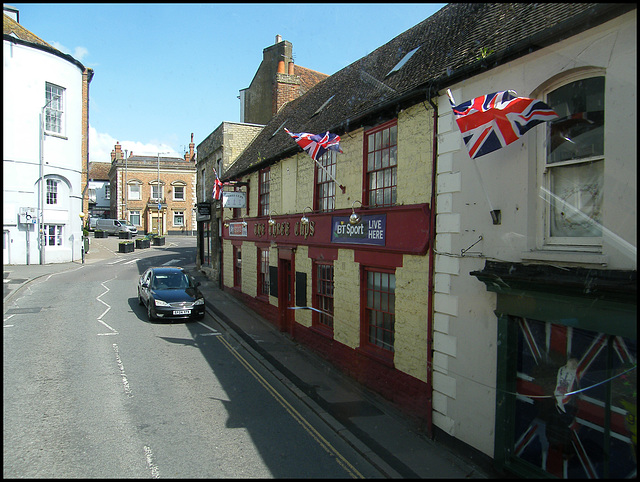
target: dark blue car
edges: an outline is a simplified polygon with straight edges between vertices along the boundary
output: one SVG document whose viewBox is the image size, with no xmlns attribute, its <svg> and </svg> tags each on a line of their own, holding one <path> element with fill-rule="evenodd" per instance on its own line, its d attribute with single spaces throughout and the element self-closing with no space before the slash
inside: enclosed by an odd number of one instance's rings
<svg viewBox="0 0 640 482">
<path fill-rule="evenodd" d="M 140 304 L 146 306 L 149 320 L 161 319 L 188 318 L 203 319 L 205 312 L 205 306 L 204 297 L 197 287 L 201 284 L 195 281 L 182 267 L 153 267 L 146 270 L 140 278 L 138 284 L 138 300 Z"/>
</svg>

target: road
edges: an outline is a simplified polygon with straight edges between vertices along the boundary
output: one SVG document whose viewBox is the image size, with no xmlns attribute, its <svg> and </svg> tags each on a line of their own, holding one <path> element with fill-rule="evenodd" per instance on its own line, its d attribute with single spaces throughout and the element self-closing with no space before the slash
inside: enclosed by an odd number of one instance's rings
<svg viewBox="0 0 640 482">
<path fill-rule="evenodd" d="M 114 259 L 108 258 L 35 281 L 24 287 L 4 310 L 4 477 L 127 478 L 188 478 L 205 477 L 228 478 L 376 478 L 382 475 L 362 458 L 246 351 L 242 345 L 208 314 L 202 322 L 149 322 L 135 295 L 137 278 L 149 265 L 190 265 L 195 257 L 195 238 L 182 238 L 181 244 L 165 250 L 142 250 Z"/>
</svg>

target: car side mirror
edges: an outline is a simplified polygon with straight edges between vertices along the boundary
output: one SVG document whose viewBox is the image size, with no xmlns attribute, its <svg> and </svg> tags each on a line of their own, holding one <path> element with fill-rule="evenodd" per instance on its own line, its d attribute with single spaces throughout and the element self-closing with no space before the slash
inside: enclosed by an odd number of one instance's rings
<svg viewBox="0 0 640 482">
<path fill-rule="evenodd" d="M 148 288 L 149 286 L 148 282 L 144 282 L 140 285 L 144 288 Z"/>
</svg>

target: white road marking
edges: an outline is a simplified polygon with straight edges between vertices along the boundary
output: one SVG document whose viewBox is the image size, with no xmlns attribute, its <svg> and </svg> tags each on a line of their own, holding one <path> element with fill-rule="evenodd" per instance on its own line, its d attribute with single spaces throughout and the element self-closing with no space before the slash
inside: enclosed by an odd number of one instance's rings
<svg viewBox="0 0 640 482">
<path fill-rule="evenodd" d="M 125 260 L 123 259 L 117 259 L 117 260 L 106 264 L 110 265 L 113 265 L 121 262 Z"/>
<path fill-rule="evenodd" d="M 140 260 L 140 258 L 136 258 L 132 260 L 124 263 L 125 264 L 131 264 L 136 262 Z"/>
<path fill-rule="evenodd" d="M 210 327 L 202 322 L 198 322 L 198 324 L 210 330 L 213 333 L 207 333 L 199 335 L 202 336 L 218 336 L 222 334 L 223 333 L 221 333 L 215 329 Z"/>
<path fill-rule="evenodd" d="M 102 333 L 97 335 L 111 335 L 118 334 L 117 330 L 114 329 L 102 320 L 102 318 L 111 308 L 111 306 L 102 300 L 100 298 L 111 290 L 104 284 L 116 278 L 111 278 L 111 279 L 101 283 L 101 285 L 107 290 L 99 295 L 96 299 L 100 302 L 104 304 L 107 308 L 96 320 L 101 323 L 109 329 L 113 333 Z"/>
<path fill-rule="evenodd" d="M 160 478 L 159 472 L 158 468 L 153 461 L 154 457 L 150 447 L 146 446 L 144 446 L 145 456 L 146 454 L 147 466 L 150 468 L 151 472 L 152 478 Z"/>
<path fill-rule="evenodd" d="M 124 387 L 125 392 L 129 398 L 133 397 L 126 374 L 125 373 L 124 367 L 121 359 L 119 353 L 118 345 L 113 343 L 113 348 L 115 352 L 116 357 L 116 361 L 120 370 L 122 380 Z"/>
<path fill-rule="evenodd" d="M 161 266 L 166 266 L 171 264 L 178 263 L 182 260 L 180 259 L 173 259 L 171 260 L 166 262 Z"/>
</svg>

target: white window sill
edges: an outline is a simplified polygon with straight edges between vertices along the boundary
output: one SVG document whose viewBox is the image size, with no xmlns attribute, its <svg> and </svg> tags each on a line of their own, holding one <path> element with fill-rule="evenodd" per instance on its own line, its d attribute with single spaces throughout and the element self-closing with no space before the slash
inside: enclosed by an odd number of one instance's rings
<svg viewBox="0 0 640 482">
<path fill-rule="evenodd" d="M 608 256 L 597 253 L 580 252 L 572 251 L 548 250 L 539 250 L 535 251 L 530 251 L 521 253 L 521 258 L 526 261 L 560 262 L 604 266 L 608 265 Z"/>
</svg>

